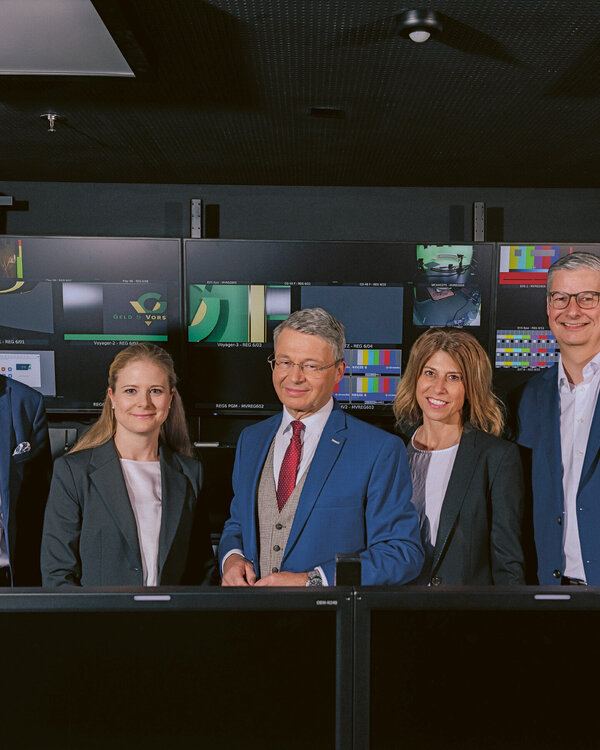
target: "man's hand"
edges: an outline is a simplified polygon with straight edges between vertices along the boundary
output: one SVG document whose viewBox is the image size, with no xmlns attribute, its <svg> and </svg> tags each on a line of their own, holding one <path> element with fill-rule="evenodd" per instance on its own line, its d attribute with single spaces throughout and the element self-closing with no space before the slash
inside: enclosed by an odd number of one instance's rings
<svg viewBox="0 0 600 750">
<path fill-rule="evenodd" d="M 308 579 L 308 573 L 279 572 L 270 574 L 256 581 L 255 586 L 267 586 L 271 587 L 280 586 L 305 586 Z"/>
<path fill-rule="evenodd" d="M 255 584 L 256 580 L 256 575 L 252 563 L 239 554 L 235 553 L 227 558 L 223 566 L 222 586 L 251 586 Z"/>
</svg>

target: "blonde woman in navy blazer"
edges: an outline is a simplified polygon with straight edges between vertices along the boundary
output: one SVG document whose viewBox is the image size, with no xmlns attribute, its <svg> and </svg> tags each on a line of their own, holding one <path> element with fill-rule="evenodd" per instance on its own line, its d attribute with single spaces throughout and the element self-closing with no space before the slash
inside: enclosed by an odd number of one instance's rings
<svg viewBox="0 0 600 750">
<path fill-rule="evenodd" d="M 208 531 L 206 512 L 199 499 L 202 476 L 200 463 L 193 459 L 181 400 L 175 387 L 175 375 L 171 358 L 167 352 L 155 345 L 135 344 L 120 352 L 110 366 L 107 396 L 101 417 L 69 454 L 56 461 L 45 517 L 41 557 L 43 586 L 118 586 L 200 584 L 208 581 L 213 569 L 213 558 Z"/>
<path fill-rule="evenodd" d="M 393 410 L 400 425 L 409 436 L 407 448 L 413 481 L 413 501 L 419 510 L 423 543 L 426 548 L 426 562 L 418 582 L 439 585 L 521 584 L 525 582 L 522 531 L 524 494 L 521 462 L 517 446 L 498 437 L 503 427 L 503 411 L 491 388 L 491 366 L 485 351 L 473 336 L 463 330 L 454 328 L 432 328 L 423 333 L 412 347 L 406 371 L 398 387 Z"/>
</svg>

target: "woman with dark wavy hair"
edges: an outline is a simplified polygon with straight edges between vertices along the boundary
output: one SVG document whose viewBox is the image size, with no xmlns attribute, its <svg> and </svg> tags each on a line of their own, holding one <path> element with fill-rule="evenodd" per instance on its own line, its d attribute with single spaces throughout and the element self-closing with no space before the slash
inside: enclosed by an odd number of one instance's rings
<svg viewBox="0 0 600 750">
<path fill-rule="evenodd" d="M 201 464 L 193 458 L 182 402 L 176 388 L 176 378 L 171 357 L 164 349 L 152 344 L 134 344 L 121 351 L 110 365 L 107 395 L 101 416 L 69 453 L 56 461 L 45 517 L 41 556 L 43 585 L 113 586 L 118 585 L 143 586 L 207 583 L 213 571 L 213 558 L 205 510 L 199 497 L 202 477 Z"/>
<path fill-rule="evenodd" d="M 399 426 L 408 436 L 407 449 L 413 482 L 413 501 L 420 515 L 422 539 L 426 552 L 426 562 L 418 582 L 440 585 L 521 584 L 525 582 L 522 531 L 524 493 L 521 461 L 517 446 L 499 438 L 504 423 L 502 406 L 491 389 L 492 370 L 486 352 L 471 334 L 456 328 L 432 328 L 423 333 L 411 348 L 408 365 L 398 387 L 394 404 L 394 412 Z"/>
</svg>

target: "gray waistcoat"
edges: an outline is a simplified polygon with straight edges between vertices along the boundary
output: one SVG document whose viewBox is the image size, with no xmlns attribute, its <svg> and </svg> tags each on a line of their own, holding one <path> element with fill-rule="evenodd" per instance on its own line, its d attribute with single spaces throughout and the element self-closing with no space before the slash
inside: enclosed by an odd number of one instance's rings
<svg viewBox="0 0 600 750">
<path fill-rule="evenodd" d="M 304 473 L 296 485 L 281 512 L 278 510 L 273 464 L 274 444 L 273 440 L 261 474 L 257 492 L 258 508 L 260 578 L 272 573 L 280 571 L 283 557 L 308 469 Z"/>
</svg>

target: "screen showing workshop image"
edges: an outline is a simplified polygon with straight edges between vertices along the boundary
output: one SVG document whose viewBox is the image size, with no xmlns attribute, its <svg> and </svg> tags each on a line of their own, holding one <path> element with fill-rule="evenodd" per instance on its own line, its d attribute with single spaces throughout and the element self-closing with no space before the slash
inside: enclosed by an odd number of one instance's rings
<svg viewBox="0 0 600 750">
<path fill-rule="evenodd" d="M 465 284 L 471 273 L 473 261 L 473 245 L 421 245 L 417 244 L 416 249 L 416 261 L 417 271 L 414 284 L 448 285 L 455 284 Z"/>
<path fill-rule="evenodd" d="M 482 297 L 481 288 L 477 281 L 473 245 L 416 245 L 416 270 L 414 292 L 413 323 L 416 326 L 446 326 L 461 327 L 481 325 L 481 307 Z"/>
</svg>

